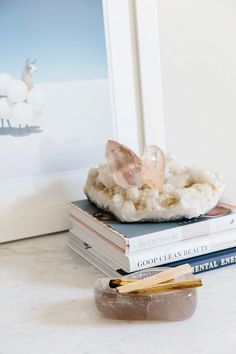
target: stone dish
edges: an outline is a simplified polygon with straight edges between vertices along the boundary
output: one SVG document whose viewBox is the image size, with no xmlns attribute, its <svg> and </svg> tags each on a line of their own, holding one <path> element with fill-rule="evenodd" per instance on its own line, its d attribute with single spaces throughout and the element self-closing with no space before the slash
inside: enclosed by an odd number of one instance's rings
<svg viewBox="0 0 236 354">
<path fill-rule="evenodd" d="M 94 289 L 95 303 L 97 308 L 104 316 L 112 319 L 127 320 L 145 320 L 168 321 L 179 321 L 187 319 L 191 317 L 195 311 L 197 304 L 197 288 L 178 290 L 164 293 L 139 295 L 135 294 L 125 294 L 119 293 L 114 289 L 109 288 L 109 278 L 101 278 L 96 281 Z M 133 278 L 138 278 L 142 279 L 160 272 L 157 270 L 151 269 L 139 272 L 132 275 Z M 192 274 L 187 275 L 176 278 L 176 280 L 185 280 L 193 278 Z M 167 268 L 162 268 L 162 270 L 169 269 Z"/>
</svg>

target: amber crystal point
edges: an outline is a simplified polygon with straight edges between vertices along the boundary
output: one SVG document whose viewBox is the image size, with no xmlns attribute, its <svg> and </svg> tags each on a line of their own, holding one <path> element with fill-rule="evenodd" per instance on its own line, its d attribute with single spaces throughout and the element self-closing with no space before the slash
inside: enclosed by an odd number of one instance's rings
<svg viewBox="0 0 236 354">
<path fill-rule="evenodd" d="M 158 146 L 154 145 L 150 145 L 145 148 L 142 161 L 142 175 L 145 182 L 150 188 L 155 189 L 156 189 L 162 192 L 164 183 L 165 177 L 165 158 L 164 154 L 160 148 Z"/>
<path fill-rule="evenodd" d="M 132 150 L 125 146 L 113 140 L 108 140 L 106 147 L 105 154 L 108 165 L 115 181 L 118 185 L 124 188 L 129 188 L 133 186 L 140 188 L 144 183 L 142 176 L 142 164 L 141 160 Z"/>
</svg>

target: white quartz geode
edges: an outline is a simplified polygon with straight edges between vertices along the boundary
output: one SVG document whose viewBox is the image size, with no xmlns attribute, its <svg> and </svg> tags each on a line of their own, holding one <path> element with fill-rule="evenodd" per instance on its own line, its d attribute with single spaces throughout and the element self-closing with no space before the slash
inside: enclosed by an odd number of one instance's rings
<svg viewBox="0 0 236 354">
<path fill-rule="evenodd" d="M 225 186 L 216 172 L 204 169 L 195 166 L 191 167 L 178 164 L 170 155 L 166 154 L 165 180 L 162 193 L 145 185 L 142 188 L 132 187 L 125 189 L 118 185 L 114 180 L 108 164 L 104 164 L 90 170 L 85 184 L 84 191 L 90 201 L 102 209 L 112 213 L 119 220 L 125 222 L 152 221 L 161 221 L 176 220 L 186 218 L 190 219 L 204 214 L 215 207 L 223 193 Z"/>
</svg>

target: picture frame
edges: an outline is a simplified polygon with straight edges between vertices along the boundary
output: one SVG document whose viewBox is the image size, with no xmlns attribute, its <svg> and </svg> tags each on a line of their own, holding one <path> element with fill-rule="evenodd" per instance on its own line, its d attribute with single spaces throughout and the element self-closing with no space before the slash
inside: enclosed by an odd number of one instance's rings
<svg viewBox="0 0 236 354">
<path fill-rule="evenodd" d="M 161 85 L 161 75 L 158 30 L 158 14 L 156 1 L 149 0 L 147 7 L 144 0 L 103 0 L 103 11 L 109 73 L 112 108 L 112 117 L 114 132 L 113 138 L 127 145 L 140 155 L 146 143 L 158 143 L 164 148 L 165 140 Z M 1 182 L 0 223 L 0 243 L 18 239 L 59 232 L 70 228 L 69 213 L 69 202 L 83 197 L 83 187 L 87 172 L 87 168 L 63 173 L 52 174 L 38 178 L 29 177 L 20 179 Z M 146 35 L 155 32 L 155 36 Z"/>
</svg>

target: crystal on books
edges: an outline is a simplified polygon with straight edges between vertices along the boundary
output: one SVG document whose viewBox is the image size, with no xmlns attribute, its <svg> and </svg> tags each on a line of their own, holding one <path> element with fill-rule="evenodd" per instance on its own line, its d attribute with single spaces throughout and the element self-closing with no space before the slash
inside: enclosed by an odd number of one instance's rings
<svg viewBox="0 0 236 354">
<path fill-rule="evenodd" d="M 159 221 L 179 220 L 184 218 L 191 219 L 205 214 L 214 208 L 219 201 L 225 188 L 225 184 L 221 180 L 217 173 L 212 171 L 195 166 L 187 166 L 179 164 L 172 156 L 162 151 L 158 146 L 152 145 L 145 148 L 142 158 L 137 156 L 131 149 L 113 140 L 108 140 L 106 147 L 106 163 L 90 170 L 87 179 L 84 190 L 89 200 L 102 209 L 111 213 L 119 220 L 124 222 Z"/>
</svg>

